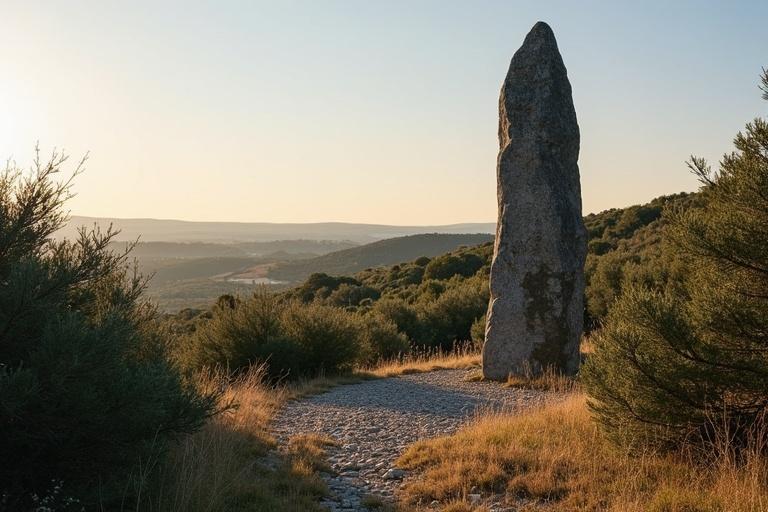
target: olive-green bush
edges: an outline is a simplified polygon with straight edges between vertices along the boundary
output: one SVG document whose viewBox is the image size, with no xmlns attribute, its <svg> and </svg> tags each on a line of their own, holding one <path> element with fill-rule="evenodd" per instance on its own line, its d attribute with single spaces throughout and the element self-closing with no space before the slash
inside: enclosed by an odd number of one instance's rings
<svg viewBox="0 0 768 512">
<path fill-rule="evenodd" d="M 131 272 L 125 254 L 114 254 L 107 247 L 115 232 L 82 231 L 76 240 L 55 241 L 52 236 L 67 220 L 62 207 L 69 194 L 69 181 L 57 179 L 66 158 L 56 154 L 46 163 L 37 160 L 30 174 L 10 167 L 0 174 L 0 461 L 0 508 L 7 510 L 30 510 L 37 507 L 33 496 L 67 496 L 80 508 L 116 510 L 120 503 L 129 508 L 133 498 L 131 476 L 162 450 L 165 441 L 180 433 L 195 430 L 212 411 L 217 396 L 200 394 L 188 386 L 166 357 L 165 340 L 157 327 L 155 310 L 142 299 L 143 279 Z"/>
</svg>

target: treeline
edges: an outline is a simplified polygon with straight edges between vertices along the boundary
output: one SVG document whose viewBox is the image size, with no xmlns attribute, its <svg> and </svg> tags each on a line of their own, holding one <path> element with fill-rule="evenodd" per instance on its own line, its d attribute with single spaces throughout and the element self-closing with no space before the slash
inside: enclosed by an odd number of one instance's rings
<svg viewBox="0 0 768 512">
<path fill-rule="evenodd" d="M 490 242 L 476 246 L 464 247 L 432 258 L 423 256 L 407 263 L 366 269 L 352 276 L 332 276 L 325 273 L 314 273 L 301 286 L 272 296 L 262 292 L 252 297 L 223 296 L 215 307 L 208 311 L 186 310 L 169 320 L 177 332 L 181 332 L 176 352 L 182 367 L 190 370 L 214 364 L 225 364 L 234 369 L 243 368 L 257 361 L 266 361 L 274 378 L 297 377 L 319 371 L 342 372 L 354 366 L 403 355 L 412 350 L 435 349 L 449 350 L 457 342 L 482 343 L 489 297 L 488 278 L 494 244 Z M 629 282 L 674 282 L 676 275 L 658 263 L 671 257 L 660 241 L 670 213 L 689 208 L 696 200 L 695 193 L 659 197 L 647 204 L 590 215 L 585 218 L 590 237 L 587 265 L 587 327 L 592 328 L 599 326 L 611 304 Z M 337 354 L 332 360 L 317 354 Z"/>
<path fill-rule="evenodd" d="M 249 297 L 222 296 L 210 312 L 184 311 L 168 320 L 172 330 L 178 334 L 174 352 L 181 367 L 189 371 L 213 365 L 225 365 L 236 372 L 258 362 L 266 362 L 270 375 L 277 379 L 294 378 L 316 374 L 320 371 L 334 373 L 404 355 L 415 349 L 432 348 L 450 349 L 455 342 L 472 339 L 472 326 L 483 322 L 488 300 L 487 270 L 493 246 L 486 244 L 475 248 L 465 248 L 434 259 L 420 258 L 411 263 L 365 271 L 354 277 L 335 277 L 315 273 L 301 287 L 279 294 L 271 294 L 264 290 Z M 476 328 L 475 339 L 482 334 Z"/>
</svg>

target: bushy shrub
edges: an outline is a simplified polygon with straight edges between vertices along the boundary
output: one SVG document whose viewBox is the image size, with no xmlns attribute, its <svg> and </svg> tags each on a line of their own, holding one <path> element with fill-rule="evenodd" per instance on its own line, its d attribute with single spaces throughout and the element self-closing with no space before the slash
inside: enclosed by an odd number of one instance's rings
<svg viewBox="0 0 768 512">
<path fill-rule="evenodd" d="M 448 349 L 457 341 L 466 341 L 471 339 L 471 328 L 476 319 L 486 314 L 489 298 L 488 284 L 485 276 L 479 275 L 469 279 L 456 279 L 438 298 L 431 300 L 423 300 L 417 304 L 417 315 L 419 326 L 418 345 L 433 346 Z"/>
<path fill-rule="evenodd" d="M 342 285 L 361 286 L 360 282 L 354 278 L 342 276 L 338 277 L 333 276 L 323 273 L 313 273 L 304 283 L 303 285 L 291 293 L 291 297 L 295 297 L 304 302 L 310 302 L 316 299 L 324 299 L 328 297 Z"/>
<path fill-rule="evenodd" d="M 425 267 L 430 263 L 431 259 L 431 258 L 424 256 L 422 256 L 414 260 L 414 265 L 415 264 L 420 267 Z"/>
<path fill-rule="evenodd" d="M 445 280 L 457 275 L 468 277 L 475 274 L 484 264 L 483 260 L 476 254 L 469 252 L 464 252 L 458 255 L 448 254 L 437 257 L 431 260 L 426 266 L 424 276 L 427 279 Z"/>
<path fill-rule="evenodd" d="M 473 322 L 470 330 L 472 342 L 477 346 L 482 346 L 485 340 L 486 322 L 486 315 L 482 315 Z"/>
<path fill-rule="evenodd" d="M 357 315 L 335 307 L 314 303 L 305 304 L 294 300 L 286 301 L 261 289 L 250 298 L 237 301 L 235 308 L 215 306 L 212 318 L 180 341 L 177 356 L 181 366 L 191 371 L 207 367 L 223 366 L 235 373 L 255 364 L 266 363 L 272 378 L 297 377 L 315 374 L 320 371 L 336 373 L 348 370 L 363 356 Z"/>
<path fill-rule="evenodd" d="M 755 119 L 734 141 L 737 151 L 723 158 L 719 173 L 713 174 L 701 159 L 692 159 L 690 165 L 703 183 L 700 206 L 676 213 L 667 234 L 691 270 L 678 286 L 652 289 L 646 284 L 636 284 L 625 289 L 609 313 L 605 328 L 595 337 L 594 350 L 581 374 L 592 399 L 591 405 L 598 419 L 613 437 L 622 441 L 645 441 L 664 446 L 676 446 L 690 440 L 713 441 L 715 423 L 725 427 L 730 444 L 745 442 L 751 429 L 765 416 L 768 396 L 768 258 L 768 124 L 765 120 Z M 764 74 L 764 86 L 768 88 L 768 73 Z"/>
<path fill-rule="evenodd" d="M 410 344 L 407 336 L 398 330 L 398 326 L 391 320 L 379 313 L 373 312 L 366 315 L 361 318 L 362 326 L 361 335 L 361 339 L 366 355 L 366 362 L 370 364 L 382 360 L 390 360 L 410 352 Z"/>
<path fill-rule="evenodd" d="M 313 374 L 319 371 L 334 373 L 349 371 L 362 356 L 362 347 L 359 335 L 358 326 L 355 321 L 356 315 L 334 307 L 312 304 L 306 305 L 291 302 L 283 313 L 281 322 L 287 338 L 301 347 L 304 360 L 304 372 Z"/>
<path fill-rule="evenodd" d="M 394 323 L 399 331 L 405 334 L 411 342 L 415 341 L 419 333 L 418 317 L 416 312 L 413 307 L 406 303 L 404 300 L 392 297 L 385 297 L 376 302 L 372 308 L 373 312 L 378 314 L 383 318 Z"/>
<path fill-rule="evenodd" d="M 127 475 L 155 455 L 169 437 L 196 429 L 213 408 L 215 396 L 202 396 L 186 385 L 166 358 L 164 341 L 156 328 L 155 310 L 142 300 L 143 280 L 129 271 L 125 254 L 114 254 L 107 248 L 115 233 L 82 230 L 77 240 L 55 242 L 50 236 L 67 221 L 61 206 L 69 194 L 69 181 L 57 182 L 56 177 L 66 159 L 55 154 L 47 164 L 36 160 L 31 176 L 11 168 L 0 174 L 0 461 L 0 498 L 8 510 L 28 510 L 32 494 L 44 495 L 55 482 L 87 507 L 98 504 L 111 510 L 118 498 L 131 499 Z"/>
<path fill-rule="evenodd" d="M 324 302 L 329 305 L 340 307 L 350 307 L 360 305 L 362 301 L 367 300 L 374 301 L 380 297 L 380 292 L 373 288 L 361 285 L 355 285 L 343 283 L 331 293 Z"/>
<path fill-rule="evenodd" d="M 285 374 L 300 374 L 305 370 L 305 353 L 295 340 L 290 338 L 285 332 L 281 318 L 285 307 L 275 296 L 261 290 L 250 299 L 235 301 L 235 307 L 217 305 L 213 310 L 211 319 L 199 325 L 195 331 L 180 341 L 177 356 L 182 366 L 190 370 L 195 370 L 206 367 L 224 366 L 236 372 L 258 363 L 267 362 L 275 377 Z"/>
</svg>

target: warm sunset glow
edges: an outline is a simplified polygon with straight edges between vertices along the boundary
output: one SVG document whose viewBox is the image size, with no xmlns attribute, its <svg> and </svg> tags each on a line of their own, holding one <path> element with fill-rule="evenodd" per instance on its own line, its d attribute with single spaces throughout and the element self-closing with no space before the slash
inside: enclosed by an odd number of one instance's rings
<svg viewBox="0 0 768 512">
<path fill-rule="evenodd" d="M 90 150 L 88 170 L 76 183 L 77 196 L 69 205 L 75 215 L 170 218 L 201 220 L 308 222 L 337 221 L 419 224 L 495 221 L 496 100 L 505 69 L 525 33 L 538 18 L 548 21 L 555 30 L 570 77 L 582 135 L 581 172 L 585 213 L 647 201 L 658 195 L 697 188 L 683 163 L 692 152 L 716 161 L 742 123 L 763 111 L 754 85 L 768 50 L 765 28 L 768 8 L 764 2 L 747 2 L 725 13 L 717 3 L 655 2 L 651 5 L 606 3 L 597 9 L 572 10 L 572 2 L 513 2 L 447 3 L 430 1 L 381 3 L 327 2 L 130 3 L 50 4 L 20 2 L 0 8 L 4 23 L 0 36 L 0 158 L 12 157 L 26 165 L 37 140 L 44 151 L 62 146 L 75 158 Z"/>
</svg>

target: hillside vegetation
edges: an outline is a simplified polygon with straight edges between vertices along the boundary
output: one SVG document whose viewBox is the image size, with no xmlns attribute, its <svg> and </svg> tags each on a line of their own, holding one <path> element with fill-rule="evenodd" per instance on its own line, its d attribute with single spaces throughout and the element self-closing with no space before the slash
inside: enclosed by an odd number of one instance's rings
<svg viewBox="0 0 768 512">
<path fill-rule="evenodd" d="M 316 285 L 312 273 L 354 277 L 330 301 L 336 305 L 355 306 L 364 298 L 377 299 L 382 293 L 411 296 L 417 291 L 400 289 L 422 282 L 423 266 L 413 263 L 419 258 L 439 256 L 463 246 L 471 247 L 492 241 L 492 236 L 483 234 L 469 235 L 424 234 L 389 239 L 336 251 L 313 257 L 304 253 L 274 253 L 261 256 L 235 256 L 235 252 L 247 252 L 252 249 L 281 248 L 285 250 L 324 250 L 343 245 L 335 242 L 296 241 L 232 244 L 214 244 L 144 243 L 136 247 L 142 272 L 151 276 L 148 292 L 164 311 L 176 311 L 186 308 L 205 308 L 221 294 L 248 294 L 255 289 L 251 282 L 229 280 L 244 277 L 265 277 L 282 288 L 307 279 L 309 283 L 300 287 L 305 290 Z M 686 208 L 695 198 L 696 194 L 677 194 L 658 198 L 646 204 L 614 209 L 586 216 L 585 221 L 589 234 L 589 252 L 586 265 L 588 313 L 587 324 L 590 328 L 607 313 L 608 306 L 615 298 L 623 282 L 671 280 L 672 265 L 659 266 L 659 275 L 638 274 L 639 265 L 649 259 L 668 258 L 659 244 L 662 229 L 665 224 L 662 214 L 664 209 Z M 445 269 L 430 272 L 428 279 L 434 281 L 449 280 L 455 273 L 450 269 L 463 263 L 446 259 Z M 489 263 L 490 253 L 486 250 L 478 253 L 479 260 L 459 272 L 464 278 L 474 274 Z M 371 296 L 371 291 L 354 287 L 356 281 L 379 291 Z M 225 252 L 226 256 L 203 256 L 217 251 Z M 362 293 L 361 297 L 341 297 L 346 293 Z M 178 257 L 158 257 L 159 254 L 176 254 Z M 472 251 L 461 257 L 469 258 Z"/>
<path fill-rule="evenodd" d="M 266 361 L 270 376 L 289 375 L 293 378 L 309 375 L 321 368 L 336 371 L 425 348 L 449 350 L 458 342 L 482 343 L 488 302 L 488 278 L 494 246 L 487 235 L 421 235 L 383 241 L 296 263 L 345 266 L 366 256 L 369 262 L 386 254 L 410 254 L 426 244 L 436 251 L 438 244 L 451 245 L 480 240 L 480 245 L 464 246 L 433 257 L 421 256 L 408 262 L 365 269 L 349 276 L 336 276 L 321 272 L 313 273 L 299 286 L 273 296 L 263 291 L 253 296 L 226 296 L 210 311 L 185 311 L 171 320 L 176 330 L 184 332 L 178 356 L 185 367 L 191 370 L 217 364 L 227 365 L 233 369 L 245 368 L 254 361 Z M 696 196 L 690 193 L 659 197 L 647 204 L 611 210 L 585 218 L 590 235 L 587 275 L 587 325 L 598 326 L 607 308 L 626 283 L 650 278 L 636 268 L 647 268 L 646 262 L 659 260 L 667 254 L 659 242 L 669 213 L 690 207 Z M 652 278 L 658 281 L 668 280 L 668 271 Z M 386 253 L 385 248 L 399 248 L 400 252 Z"/>
<path fill-rule="evenodd" d="M 320 272 L 333 275 L 350 275 L 367 268 L 390 265 L 414 259 L 423 256 L 432 257 L 451 251 L 461 246 L 471 246 L 492 240 L 493 236 L 486 234 L 441 234 L 433 233 L 413 235 L 388 239 L 332 253 L 312 259 L 280 264 L 270 270 L 270 277 L 282 281 L 300 282 L 314 273 Z"/>
<path fill-rule="evenodd" d="M 604 510 L 619 511 L 753 512 L 768 509 L 768 404 L 768 188 L 768 120 L 756 118 L 734 137 L 734 151 L 724 155 L 716 172 L 703 159 L 692 157 L 687 165 L 702 183 L 699 193 L 669 201 L 662 215 L 628 236 L 613 242 L 602 237 L 621 226 L 624 213 L 604 216 L 613 226 L 604 229 L 601 219 L 592 219 L 589 306 L 599 328 L 588 340 L 589 355 L 578 376 L 583 389 L 529 414 L 484 417 L 454 435 L 415 444 L 400 460 L 401 465 L 422 472 L 405 487 L 405 502 L 421 504 L 435 498 L 452 503 L 446 508 L 456 512 L 483 510 L 468 497 L 492 493 L 521 510 L 538 511 Z M 768 69 L 762 75 L 763 98 L 768 101 Z M 642 209 L 636 209 L 637 217 L 653 218 Z M 525 379 L 515 378 L 515 385 L 524 385 Z"/>
</svg>

